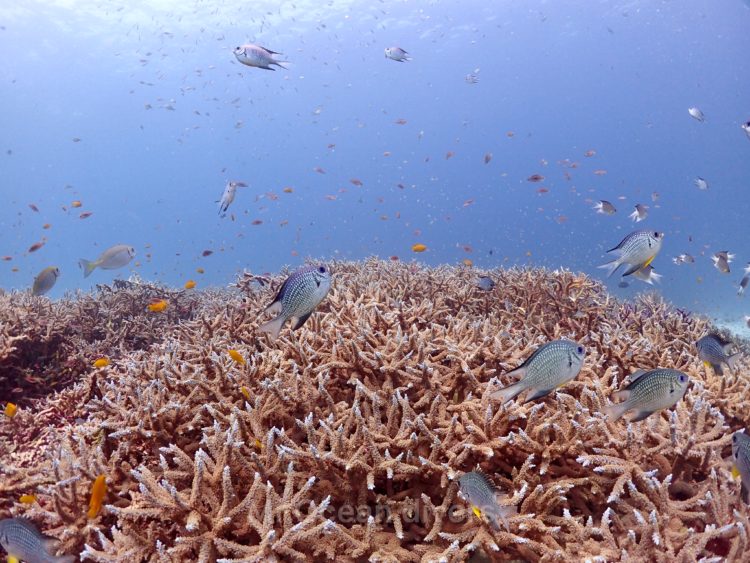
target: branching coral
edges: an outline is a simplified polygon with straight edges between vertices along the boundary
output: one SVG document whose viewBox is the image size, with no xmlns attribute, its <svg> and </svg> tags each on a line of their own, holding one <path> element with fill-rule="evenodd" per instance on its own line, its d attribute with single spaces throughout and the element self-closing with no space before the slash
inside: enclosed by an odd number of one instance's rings
<svg viewBox="0 0 750 563">
<path fill-rule="evenodd" d="M 61 549 L 93 561 L 251 561 L 286 560 L 460 561 L 479 551 L 493 560 L 617 560 L 689 561 L 722 557 L 739 560 L 748 547 L 748 514 L 724 460 L 729 454 L 732 431 L 750 424 L 750 407 L 744 401 L 750 382 L 742 370 L 720 377 L 702 367 L 692 344 L 710 328 L 706 322 L 676 310 L 651 295 L 626 304 L 609 297 L 600 283 L 573 272 L 519 269 L 490 272 L 498 285 L 489 293 L 474 288 L 474 270 L 374 261 L 332 264 L 335 288 L 300 331 L 284 330 L 274 344 L 257 333 L 264 306 L 283 277 L 241 276 L 234 291 L 185 293 L 137 283 L 53 303 L 44 301 L 42 310 L 77 324 L 75 337 L 63 336 L 62 349 L 87 360 L 70 387 L 37 401 L 0 427 L 0 447 L 22 436 L 28 446 L 13 445 L 0 488 L 3 515 L 21 493 L 34 492 L 38 502 L 30 507 L 16 503 L 11 512 L 26 513 L 62 540 Z M 510 382 L 506 375 L 544 341 L 568 337 L 586 346 L 586 360 L 580 376 L 540 402 L 500 404 L 489 398 L 493 390 Z M 637 423 L 610 422 L 600 412 L 631 371 L 659 366 L 679 368 L 690 375 L 693 385 L 678 406 Z M 493 530 L 457 497 L 458 476 L 477 467 L 492 476 L 518 514 L 510 517 L 508 529 Z M 39 315 L 28 333 L 6 329 L 0 333 L 0 361 L 19 366 L 18 343 L 47 327 Z M 107 475 L 108 493 L 100 516 L 86 518 L 87 495 L 97 474 Z M 6 318 L 27 319 L 41 301 L 17 295 L 1 295 Z M 153 297 L 169 299 L 171 316 L 146 316 L 141 305 Z M 113 364 L 100 373 L 88 367 L 91 355 L 113 355 Z M 246 361 L 238 364 L 226 351 L 237 350 Z"/>
</svg>

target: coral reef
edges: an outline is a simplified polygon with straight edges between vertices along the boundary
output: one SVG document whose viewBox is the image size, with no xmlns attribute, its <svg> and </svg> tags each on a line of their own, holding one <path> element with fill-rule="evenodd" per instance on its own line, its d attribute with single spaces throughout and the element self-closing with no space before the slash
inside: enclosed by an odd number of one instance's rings
<svg viewBox="0 0 750 563">
<path fill-rule="evenodd" d="M 232 289 L 186 293 L 140 282 L 54 302 L 15 293 L 0 295 L 0 388 L 19 400 L 19 414 L 0 423 L 0 517 L 25 514 L 61 541 L 61 553 L 78 553 L 87 561 L 462 561 L 478 554 L 493 560 L 559 561 L 576 560 L 694 561 L 700 558 L 738 560 L 748 548 L 749 510 L 739 499 L 739 483 L 730 474 L 731 432 L 750 424 L 748 361 L 720 378 L 698 361 L 693 343 L 712 327 L 705 321 L 673 308 L 652 294 L 622 303 L 609 296 L 601 284 L 581 274 L 530 268 L 491 271 L 496 287 L 488 293 L 474 287 L 475 269 L 374 261 L 332 263 L 333 290 L 302 329 L 284 329 L 275 343 L 258 334 L 264 308 L 284 276 L 261 280 L 245 273 Z M 555 338 L 575 339 L 588 349 L 584 367 L 576 379 L 538 402 L 501 404 L 490 398 L 492 391 L 511 382 L 505 375 L 541 344 Z M 693 383 L 677 406 L 638 423 L 610 422 L 600 412 L 630 371 L 670 366 L 688 373 Z M 506 493 L 501 503 L 518 509 L 505 527 L 495 530 L 477 518 L 457 496 L 459 475 L 479 467 Z M 86 516 L 91 485 L 99 474 L 106 475 L 108 490 L 101 512 L 92 520 Z M 153 296 L 170 300 L 164 314 L 147 313 L 144 307 Z M 97 356 L 110 356 L 112 364 L 98 371 L 90 365 Z M 35 503 L 19 503 L 21 494 L 35 494 Z M 239 351 L 247 362 L 236 362 L 227 351 Z"/>
</svg>

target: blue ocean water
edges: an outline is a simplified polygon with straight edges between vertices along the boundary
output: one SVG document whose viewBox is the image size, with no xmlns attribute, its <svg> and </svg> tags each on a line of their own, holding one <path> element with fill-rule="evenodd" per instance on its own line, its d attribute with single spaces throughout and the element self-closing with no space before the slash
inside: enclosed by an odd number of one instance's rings
<svg viewBox="0 0 750 563">
<path fill-rule="evenodd" d="M 306 257 L 360 259 L 373 255 L 456 265 L 469 258 L 477 268 L 530 264 L 584 271 L 602 280 L 605 252 L 635 227 L 628 216 L 636 202 L 650 206 L 648 218 L 637 226 L 666 232 L 664 247 L 652 265 L 665 277 L 656 290 L 679 306 L 731 321 L 750 313 L 748 298 L 737 297 L 737 285 L 750 255 L 747 224 L 750 211 L 750 141 L 739 125 L 750 118 L 750 6 L 741 0 L 608 2 L 572 1 L 225 2 L 34 0 L 0 4 L 0 195 L 0 257 L 0 288 L 25 289 L 44 266 L 57 265 L 62 274 L 50 298 L 137 272 L 142 278 L 179 286 L 192 277 L 201 286 L 230 284 L 242 269 L 264 272 L 301 264 Z M 121 271 L 97 271 L 84 280 L 77 263 L 121 242 L 135 246 L 137 259 Z M 289 69 L 272 72 L 240 65 L 231 51 L 249 41 L 282 53 Z M 226 218 L 219 218 L 217 201 L 229 179 L 246 181 Z M 717 272 L 709 257 L 720 249 L 737 254 L 730 275 Z M 637 280 L 623 290 L 616 275 L 607 282 L 614 294 L 627 297 L 651 287 Z M 413 60 L 401 63 L 385 58 L 384 48 L 396 45 L 408 51 Z M 612 216 L 596 215 L 590 207 L 600 198 L 613 202 L 619 210 Z M 686 251 L 696 257 L 696 264 L 675 266 L 671 258 Z M 687 115 L 689 106 L 698 106 L 707 116 L 703 124 Z M 710 183 L 706 192 L 692 185 L 698 175 Z M 412 244 L 425 243 L 428 251 L 414 255 Z M 44 240 L 44 247 L 30 254 L 31 244 Z M 526 180 L 534 173 L 545 177 L 538 184 Z"/>
</svg>

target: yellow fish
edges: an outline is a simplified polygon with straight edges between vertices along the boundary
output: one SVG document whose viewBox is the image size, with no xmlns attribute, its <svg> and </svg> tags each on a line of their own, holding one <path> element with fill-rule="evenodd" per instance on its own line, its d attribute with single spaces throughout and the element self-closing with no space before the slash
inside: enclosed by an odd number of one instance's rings
<svg viewBox="0 0 750 563">
<path fill-rule="evenodd" d="M 187 289 L 191 289 L 195 288 L 197 284 L 196 283 L 193 279 L 189 280 L 184 284 L 184 288 Z"/>
<path fill-rule="evenodd" d="M 463 264 L 468 267 L 472 267 L 473 265 L 473 261 L 467 258 L 462 260 Z"/>
<path fill-rule="evenodd" d="M 103 357 L 97 359 L 93 362 L 93 366 L 97 368 L 102 368 L 110 365 L 110 360 L 109 362 L 108 358 Z"/>
<path fill-rule="evenodd" d="M 245 365 L 246 362 L 244 358 L 238 351 L 233 349 L 229 349 L 228 351 L 228 355 L 237 363 L 242 364 L 240 365 Z"/>
<path fill-rule="evenodd" d="M 416 244 L 412 245 L 411 250 L 416 253 L 420 253 L 425 251 L 426 249 L 427 251 L 427 246 L 421 243 L 414 243 Z"/>
<path fill-rule="evenodd" d="M 250 393 L 247 387 L 241 385 L 240 390 L 245 398 L 249 401 L 250 399 Z"/>
<path fill-rule="evenodd" d="M 35 495 L 31 494 L 25 494 L 20 496 L 19 501 L 24 504 L 32 504 L 37 501 Z"/>
<path fill-rule="evenodd" d="M 16 404 L 9 402 L 5 406 L 4 410 L 4 414 L 9 418 L 13 418 L 16 414 L 18 409 Z"/>
<path fill-rule="evenodd" d="M 163 299 L 155 300 L 150 303 L 147 307 L 148 310 L 152 312 L 163 312 L 168 307 L 168 302 Z"/>
<path fill-rule="evenodd" d="M 102 503 L 107 491 L 106 480 L 105 475 L 99 475 L 93 483 L 91 491 L 90 506 L 87 514 L 89 519 L 95 518 L 101 510 Z"/>
</svg>

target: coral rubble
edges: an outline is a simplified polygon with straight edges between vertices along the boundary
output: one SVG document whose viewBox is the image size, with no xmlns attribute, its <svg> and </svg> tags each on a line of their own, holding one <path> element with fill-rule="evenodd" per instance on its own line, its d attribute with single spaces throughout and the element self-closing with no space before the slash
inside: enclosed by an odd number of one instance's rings
<svg viewBox="0 0 750 563">
<path fill-rule="evenodd" d="M 301 330 L 284 329 L 276 343 L 257 333 L 273 288 L 246 273 L 230 291 L 181 292 L 149 284 L 134 284 L 56 301 L 14 293 L 0 295 L 0 390 L 21 406 L 15 418 L 0 422 L 0 517 L 25 514 L 61 541 L 61 553 L 78 553 L 86 561 L 265 561 L 280 560 L 464 561 L 478 551 L 491 560 L 580 560 L 693 561 L 703 557 L 739 560 L 748 547 L 749 514 L 728 466 L 732 432 L 750 424 L 748 362 L 720 378 L 700 364 L 693 343 L 711 328 L 706 321 L 674 309 L 650 294 L 625 303 L 612 299 L 598 281 L 566 271 L 515 269 L 490 272 L 497 285 L 488 293 L 474 287 L 475 270 L 370 260 L 363 263 L 332 263 L 333 290 Z M 504 376 L 545 341 L 569 337 L 587 347 L 586 361 L 578 378 L 538 402 L 500 404 L 489 396 L 511 380 Z M 693 382 L 678 406 L 637 423 L 611 422 L 600 412 L 630 372 L 667 366 L 687 372 Z M 515 509 L 506 529 L 488 526 L 457 496 L 459 476 L 478 467 L 504 492 L 502 504 Z M 104 473 L 108 486 L 103 508 L 93 519 L 86 515 L 92 485 Z M 154 296 L 171 302 L 163 314 L 148 313 L 144 307 Z M 90 364 L 98 355 L 113 358 L 110 366 L 98 370 Z M 35 494 L 36 502 L 21 504 L 22 494 Z M 246 363 L 233 361 L 229 349 L 240 352 Z"/>
</svg>

